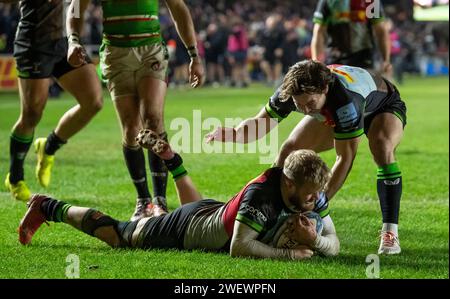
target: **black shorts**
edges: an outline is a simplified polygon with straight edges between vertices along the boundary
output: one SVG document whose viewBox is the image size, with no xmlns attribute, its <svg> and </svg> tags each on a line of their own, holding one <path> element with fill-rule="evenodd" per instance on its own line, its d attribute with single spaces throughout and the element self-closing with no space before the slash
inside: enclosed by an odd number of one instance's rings
<svg viewBox="0 0 450 299">
<path fill-rule="evenodd" d="M 404 128 L 407 123 L 407 114 L 406 116 L 407 110 L 406 105 L 403 101 L 398 91 L 394 85 L 394 90 L 389 97 L 386 105 L 376 111 L 372 113 L 364 119 L 364 131 L 367 136 L 371 123 L 376 116 L 382 113 L 391 113 L 398 117 L 401 121 Z"/>
<path fill-rule="evenodd" d="M 198 210 L 205 206 L 214 203 L 216 205 L 217 201 L 209 199 L 205 199 L 199 201 L 183 205 L 172 212 L 161 216 L 150 218 L 144 226 L 142 230 L 142 234 L 143 242 L 141 248 L 146 249 L 158 248 L 161 249 L 183 249 L 184 245 L 184 235 L 192 217 Z"/>
<path fill-rule="evenodd" d="M 25 79 L 40 79 L 53 77 L 58 78 L 75 69 L 67 61 L 67 57 L 68 43 L 66 38 L 62 38 L 57 40 L 52 41 L 42 44 L 28 46 L 25 42 L 23 45 L 20 41 L 16 41 L 14 45 L 14 56 L 16 60 L 17 69 L 19 77 Z M 86 59 L 88 63 L 93 63 L 88 56 Z"/>
</svg>

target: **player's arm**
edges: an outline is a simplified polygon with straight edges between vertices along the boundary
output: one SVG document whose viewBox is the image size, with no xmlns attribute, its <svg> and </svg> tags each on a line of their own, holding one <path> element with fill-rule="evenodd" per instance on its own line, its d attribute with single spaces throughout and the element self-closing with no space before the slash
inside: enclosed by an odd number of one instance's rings
<svg viewBox="0 0 450 299">
<path fill-rule="evenodd" d="M 383 6 L 380 2 L 379 5 L 379 15 L 374 17 L 369 20 L 372 26 L 372 30 L 375 38 L 377 42 L 383 61 L 382 72 L 383 70 L 384 75 L 391 76 L 392 74 L 392 66 L 390 56 L 391 58 L 391 44 L 389 31 L 385 17 L 385 14 Z"/>
<path fill-rule="evenodd" d="M 191 86 L 195 88 L 202 85 L 204 77 L 204 71 L 203 66 L 198 53 L 197 46 L 196 34 L 194 26 L 190 12 L 183 0 L 166 0 L 166 3 L 171 15 L 175 25 L 175 27 L 180 37 L 188 51 L 191 61 L 189 66 L 190 78 L 189 78 Z"/>
<path fill-rule="evenodd" d="M 224 128 L 220 127 L 211 133 L 206 135 L 207 142 L 216 141 L 242 143 L 250 143 L 263 137 L 278 125 L 277 124 L 287 117 L 291 112 L 296 110 L 295 105 L 291 99 L 284 101 L 280 98 L 280 89 L 277 89 L 271 97 L 265 107 L 261 109 L 255 117 L 244 120 L 240 125 L 235 128 Z"/>
<path fill-rule="evenodd" d="M 391 54 L 391 43 L 390 38 L 389 31 L 387 27 L 386 22 L 382 21 L 374 24 L 373 27 L 374 35 L 377 41 L 379 49 L 381 53 L 383 61 L 383 70 L 382 70 L 384 74 L 388 74 L 392 71 L 391 58 L 390 60 Z"/>
<path fill-rule="evenodd" d="M 325 48 L 327 36 L 327 26 L 323 24 L 319 24 L 315 23 L 313 29 L 313 34 L 311 44 L 311 55 L 312 60 L 324 62 L 325 60 Z"/>
<path fill-rule="evenodd" d="M 72 0 L 68 8 L 68 12 L 66 18 L 66 29 L 68 40 L 69 45 L 67 57 L 68 62 L 74 67 L 80 66 L 86 63 L 86 53 L 84 48 L 80 43 L 80 37 L 84 23 L 84 13 L 86 10 L 90 1 L 91 0 Z M 79 7 L 79 14 L 74 13 Z"/>
<path fill-rule="evenodd" d="M 214 131 L 206 135 L 206 142 L 216 141 L 227 142 L 242 143 L 246 144 L 262 138 L 278 125 L 278 122 L 273 120 L 266 110 L 266 108 L 262 108 L 258 114 L 255 117 L 249 118 L 240 123 L 236 128 L 232 128 L 220 127 Z"/>
<path fill-rule="evenodd" d="M 340 243 L 335 230 L 334 223 L 329 215 L 322 219 L 323 223 L 323 229 L 322 234 L 317 236 L 314 242 L 312 247 L 317 251 L 325 256 L 335 256 L 339 254 L 340 248 Z"/>
<path fill-rule="evenodd" d="M 313 30 L 313 34 L 311 42 L 311 51 L 312 59 L 318 61 L 325 62 L 325 51 L 327 35 L 327 23 L 330 16 L 330 11 L 326 0 L 319 0 L 314 14 L 313 21 L 314 25 Z"/>
<path fill-rule="evenodd" d="M 351 139 L 339 140 L 335 139 L 336 160 L 333 166 L 332 170 L 332 174 L 329 182 L 327 188 L 326 195 L 328 199 L 332 198 L 342 186 L 346 179 L 352 167 L 354 159 L 356 155 L 357 150 L 361 137 L 356 137 Z"/>
<path fill-rule="evenodd" d="M 306 248 L 300 249 L 288 249 L 274 248 L 257 240 L 259 233 L 249 226 L 239 221 L 235 221 L 233 236 L 231 242 L 230 255 L 234 257 L 242 257 L 265 258 L 299 260 L 311 257 L 313 253 L 310 249 Z"/>
</svg>

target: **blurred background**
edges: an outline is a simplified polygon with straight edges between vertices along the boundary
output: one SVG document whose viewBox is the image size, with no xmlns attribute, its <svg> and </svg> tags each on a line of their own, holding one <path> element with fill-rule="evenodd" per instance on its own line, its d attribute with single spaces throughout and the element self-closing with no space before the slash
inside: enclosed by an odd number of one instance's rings
<svg viewBox="0 0 450 299">
<path fill-rule="evenodd" d="M 247 0 L 243 1 L 229 0 L 185 0 L 191 11 L 198 37 L 200 53 L 208 71 L 206 85 L 216 86 L 227 86 L 243 88 L 254 82 L 259 82 L 272 86 L 278 85 L 281 77 L 273 78 L 265 71 L 265 62 L 269 53 L 284 73 L 290 65 L 300 60 L 310 58 L 311 54 L 310 48 L 313 24 L 313 16 L 318 0 L 295 1 L 281 0 Z M 449 58 L 448 53 L 449 38 L 448 27 L 448 0 L 382 0 L 390 28 L 392 45 L 392 57 L 396 83 L 403 84 L 403 74 L 411 74 L 426 76 L 448 75 Z M 17 5 L 0 3 L 0 89 L 16 89 L 16 83 L 14 62 L 12 56 L 14 37 L 19 17 Z M 189 58 L 183 45 L 177 34 L 163 0 L 160 4 L 160 18 L 162 29 L 170 54 L 170 86 L 175 88 L 186 85 Z M 98 50 L 102 37 L 102 12 L 100 0 L 93 0 L 90 5 L 85 18 L 85 29 L 81 39 L 94 60 L 98 61 Z M 235 55 L 236 46 L 241 51 L 240 55 Z M 233 38 L 238 33 L 240 39 Z"/>
</svg>

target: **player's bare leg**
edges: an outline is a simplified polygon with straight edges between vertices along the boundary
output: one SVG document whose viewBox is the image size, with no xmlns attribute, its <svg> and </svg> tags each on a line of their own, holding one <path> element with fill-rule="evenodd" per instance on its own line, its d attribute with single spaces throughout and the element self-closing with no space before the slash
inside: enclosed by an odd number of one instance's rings
<svg viewBox="0 0 450 299">
<path fill-rule="evenodd" d="M 402 177 L 400 169 L 396 161 L 394 153 L 402 138 L 403 134 L 403 125 L 399 118 L 391 113 L 383 113 L 376 116 L 372 122 L 368 134 L 369 144 L 374 160 L 378 167 L 378 173 L 377 188 L 383 219 L 383 223 L 380 246 L 378 254 L 397 254 L 401 252 L 398 236 L 398 221 L 402 191 Z"/>
<path fill-rule="evenodd" d="M 59 78 L 58 82 L 63 88 L 74 96 L 78 103 L 78 104 L 65 113 L 59 122 L 55 130 L 56 135 L 60 138 L 65 141 L 67 140 L 77 133 L 88 124 L 91 119 L 103 108 L 103 101 L 101 85 L 94 66 L 93 64 L 87 64 L 83 66 L 65 74 Z"/>
<path fill-rule="evenodd" d="M 188 203 L 197 201 L 203 198 L 188 175 L 182 164 L 182 160 L 180 156 L 173 151 L 168 143 L 159 138 L 158 134 L 147 129 L 140 132 L 136 139 L 137 141 L 142 147 L 147 148 L 155 152 L 160 158 L 164 160 L 175 181 L 178 197 L 182 205 Z"/>
<path fill-rule="evenodd" d="M 47 187 L 50 183 L 51 175 L 51 171 L 54 161 L 55 152 L 63 145 L 67 142 L 67 140 L 80 131 L 99 112 L 103 105 L 101 85 L 93 64 L 87 64 L 65 74 L 58 79 L 59 84 L 67 91 L 74 96 L 78 104 L 66 112 L 61 118 L 55 130 L 46 138 L 37 138 L 35 144 L 35 148 L 38 162 L 36 168 L 36 176 L 39 182 L 43 187 Z"/>
<path fill-rule="evenodd" d="M 50 79 L 27 79 L 19 78 L 19 89 L 21 110 L 20 115 L 11 132 L 10 145 L 10 168 L 5 180 L 5 185 L 15 199 L 23 201 L 28 201 L 31 194 L 24 180 L 24 168 L 23 166 L 25 158 L 32 144 L 34 136 L 34 131 L 42 116 L 48 97 L 48 91 L 50 83 Z"/>
<path fill-rule="evenodd" d="M 123 152 L 128 171 L 135 187 L 137 193 L 136 206 L 131 219 L 133 221 L 148 216 L 146 213 L 147 206 L 151 203 L 152 199 L 148 188 L 146 168 L 144 151 L 142 149 L 137 143 L 135 139 L 138 133 L 142 128 L 142 121 L 140 115 L 140 106 L 139 99 L 133 95 L 126 95 L 114 98 L 114 103 L 118 117 L 120 121 L 122 132 L 122 140 Z"/>
<path fill-rule="evenodd" d="M 140 106 L 140 111 L 144 129 L 149 129 L 158 134 L 160 138 L 167 142 L 168 138 L 164 128 L 164 106 L 167 89 L 167 83 L 159 79 L 148 76 L 141 79 L 138 83 L 138 91 Z M 153 190 L 153 200 L 152 202 L 156 209 L 161 209 L 166 212 L 168 211 L 166 197 L 166 193 L 168 177 L 168 171 L 163 161 L 152 151 L 148 151 L 149 166 L 151 171 Z"/>
<path fill-rule="evenodd" d="M 297 125 L 291 133 L 287 140 L 283 144 L 280 150 L 280 152 L 275 163 L 276 166 L 282 167 L 286 158 L 292 151 L 302 149 L 311 149 L 318 153 L 334 148 L 334 141 L 333 128 L 326 126 L 311 116 L 306 115 Z"/>
</svg>

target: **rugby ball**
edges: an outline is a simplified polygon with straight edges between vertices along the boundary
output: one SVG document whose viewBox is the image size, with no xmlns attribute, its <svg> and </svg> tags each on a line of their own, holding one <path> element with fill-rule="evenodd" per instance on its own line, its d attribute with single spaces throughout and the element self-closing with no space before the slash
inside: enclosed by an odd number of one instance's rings
<svg viewBox="0 0 450 299">
<path fill-rule="evenodd" d="M 273 243 L 274 247 L 279 248 L 289 249 L 293 249 L 299 246 L 304 245 L 302 242 L 298 242 L 289 238 L 287 220 L 293 218 L 299 221 L 295 213 L 287 218 L 285 222 L 281 225 L 277 231 L 274 236 Z M 317 235 L 321 235 L 323 228 L 323 223 L 322 219 L 319 214 L 312 211 L 301 213 L 310 219 L 315 226 Z"/>
</svg>

